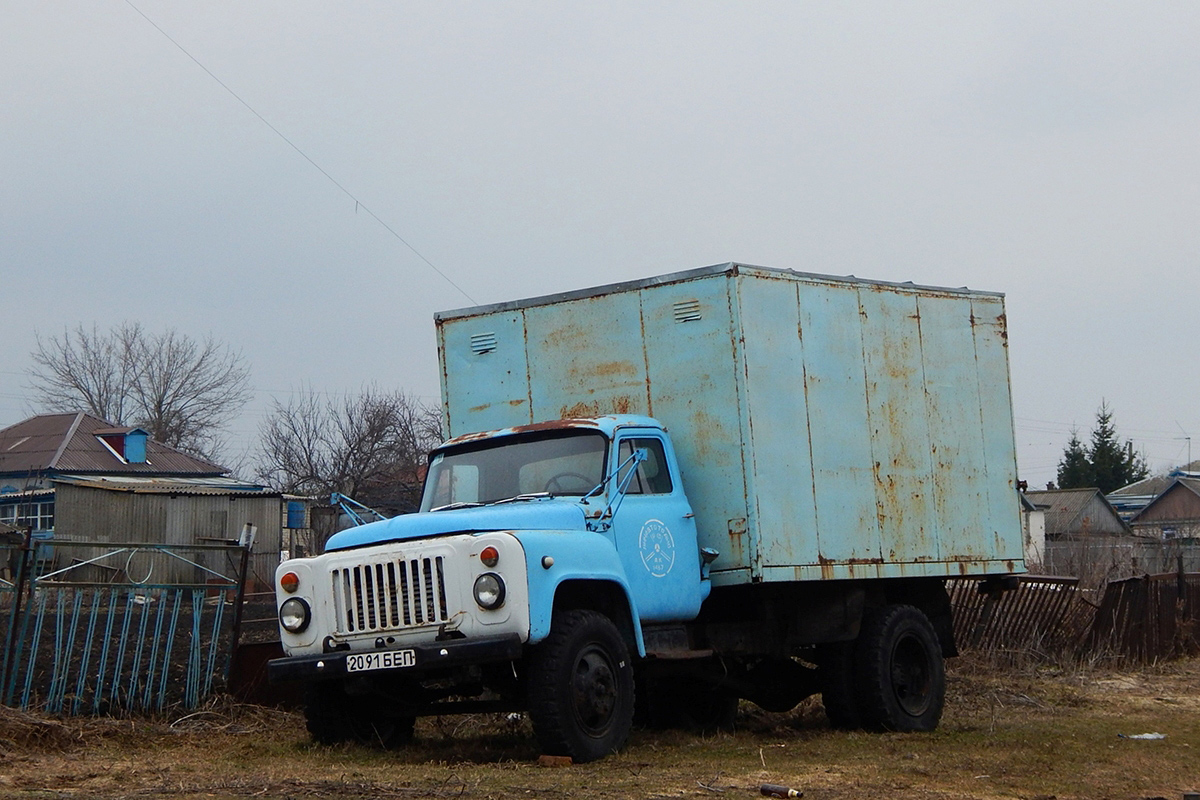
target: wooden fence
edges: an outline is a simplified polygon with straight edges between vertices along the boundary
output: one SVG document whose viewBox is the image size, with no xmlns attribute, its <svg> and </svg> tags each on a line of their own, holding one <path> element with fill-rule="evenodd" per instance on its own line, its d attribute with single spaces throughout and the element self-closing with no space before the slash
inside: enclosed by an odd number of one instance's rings
<svg viewBox="0 0 1200 800">
<path fill-rule="evenodd" d="M 1088 597 L 1077 578 L 1022 576 L 1018 588 L 1007 592 L 981 593 L 982 584 L 974 581 L 952 581 L 948 583 L 954 617 L 956 643 L 963 652 L 974 650 L 1039 656 L 1070 655 L 1081 658 L 1090 655 L 1112 655 L 1139 662 L 1151 662 L 1200 652 L 1200 574 L 1179 571 L 1124 579 L 1108 583 L 1098 601 Z"/>
</svg>

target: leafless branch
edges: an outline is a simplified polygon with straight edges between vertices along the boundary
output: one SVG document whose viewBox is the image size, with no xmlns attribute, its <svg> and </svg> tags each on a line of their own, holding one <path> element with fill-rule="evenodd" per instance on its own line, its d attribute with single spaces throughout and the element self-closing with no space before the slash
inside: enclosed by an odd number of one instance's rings
<svg viewBox="0 0 1200 800">
<path fill-rule="evenodd" d="M 137 425 L 146 428 L 157 442 L 213 459 L 224 427 L 250 399 L 249 370 L 241 354 L 209 337 L 199 341 L 172 329 L 159 334 L 148 334 L 138 323 L 124 322 L 103 333 L 95 324 L 90 330 L 82 325 L 64 331 L 62 336 L 38 337 L 29 374 L 36 405 L 51 411 L 86 410 L 116 425 Z"/>
</svg>

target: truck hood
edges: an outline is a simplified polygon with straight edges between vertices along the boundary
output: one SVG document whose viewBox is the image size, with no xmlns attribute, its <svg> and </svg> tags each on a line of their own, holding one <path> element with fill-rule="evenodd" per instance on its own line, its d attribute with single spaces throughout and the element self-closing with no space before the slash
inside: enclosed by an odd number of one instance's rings
<svg viewBox="0 0 1200 800">
<path fill-rule="evenodd" d="M 409 514 L 344 530 L 329 538 L 325 548 L 326 552 L 451 533 L 478 532 L 504 530 L 586 530 L 583 508 L 573 501 L 542 499 L 471 508 Z"/>
</svg>

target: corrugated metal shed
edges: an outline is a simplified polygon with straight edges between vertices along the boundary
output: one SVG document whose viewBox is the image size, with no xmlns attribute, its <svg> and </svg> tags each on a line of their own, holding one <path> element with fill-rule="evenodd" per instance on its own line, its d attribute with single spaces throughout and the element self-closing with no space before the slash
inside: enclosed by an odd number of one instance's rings
<svg viewBox="0 0 1200 800">
<path fill-rule="evenodd" d="M 260 589 L 270 587 L 273 573 L 283 546 L 283 525 L 287 502 L 280 492 L 258 488 L 248 491 L 183 483 L 121 487 L 116 481 L 56 481 L 56 504 L 55 539 L 78 542 L 151 543 L 178 545 L 226 543 L 237 540 L 244 525 L 248 523 L 257 527 L 257 538 L 251 558 L 251 583 Z M 72 550 L 73 557 L 83 560 L 100 554 L 106 548 L 98 545 L 92 550 Z"/>
<path fill-rule="evenodd" d="M 51 472 L 68 473 L 115 473 L 181 476 L 218 476 L 226 474 L 228 470 L 204 460 L 184 453 L 152 440 L 147 442 L 146 462 L 130 463 L 121 458 L 103 442 L 98 433 L 110 434 L 115 430 L 111 423 L 85 412 L 36 415 L 0 431 L 0 475 L 19 476 Z"/>
</svg>

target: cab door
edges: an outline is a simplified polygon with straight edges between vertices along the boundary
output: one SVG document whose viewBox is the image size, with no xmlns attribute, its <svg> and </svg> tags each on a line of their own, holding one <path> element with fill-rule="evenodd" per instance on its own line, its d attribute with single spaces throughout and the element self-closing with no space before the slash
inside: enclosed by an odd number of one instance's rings
<svg viewBox="0 0 1200 800">
<path fill-rule="evenodd" d="M 623 468 L 610 491 L 614 491 L 629 477 L 627 491 L 612 520 L 614 538 L 643 622 L 683 620 L 695 618 L 706 593 L 701 578 L 701 564 L 694 517 L 689 501 L 684 493 L 670 444 L 661 431 L 632 429 L 619 432 L 614 445 L 615 464 L 624 464 L 638 447 L 646 451 L 646 459 L 635 466 Z M 627 476 L 631 467 L 636 474 Z"/>
</svg>

